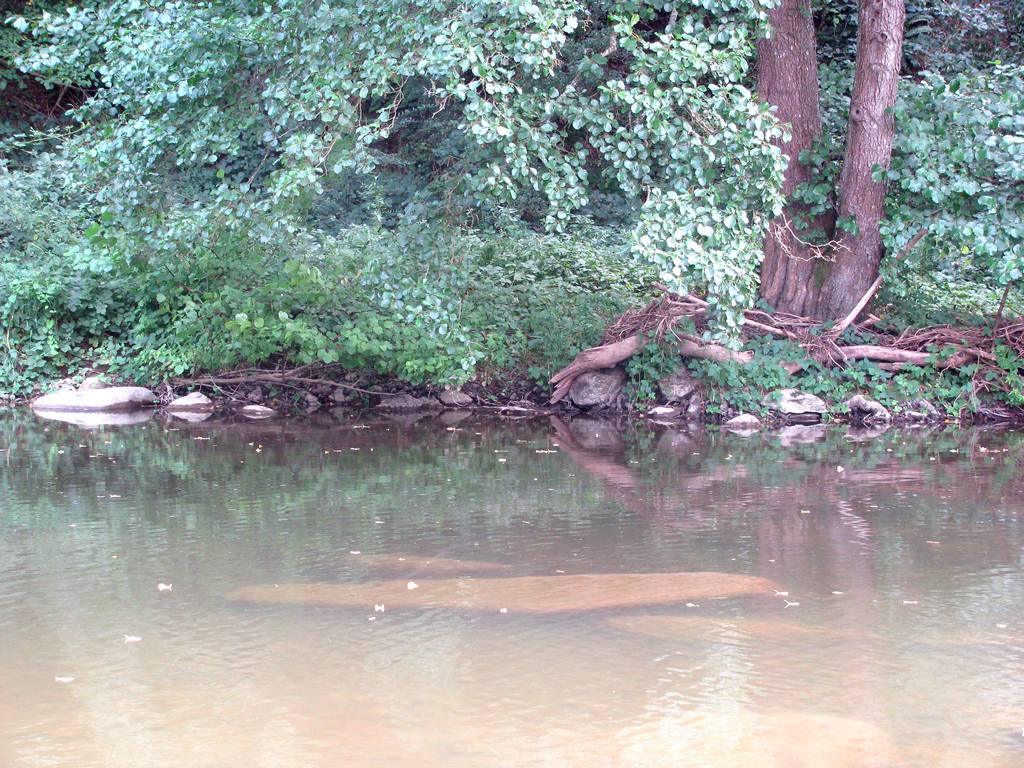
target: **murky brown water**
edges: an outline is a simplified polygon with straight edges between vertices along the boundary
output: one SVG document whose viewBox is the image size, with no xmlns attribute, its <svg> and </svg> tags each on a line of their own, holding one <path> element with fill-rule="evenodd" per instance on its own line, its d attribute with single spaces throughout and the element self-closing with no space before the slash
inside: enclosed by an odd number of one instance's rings
<svg viewBox="0 0 1024 768">
<path fill-rule="evenodd" d="M 1006 767 L 1024 764 L 1024 435 L 986 431 L 912 431 L 873 436 L 813 428 L 746 437 L 590 422 L 333 418 L 229 425 L 155 422 L 97 429 L 40 420 L 18 412 L 0 418 L 0 767 L 200 768 L 413 766 L 417 768 L 568 767 L 819 768 L 881 766 Z M 662 580 L 620 575 L 678 573 Z"/>
</svg>

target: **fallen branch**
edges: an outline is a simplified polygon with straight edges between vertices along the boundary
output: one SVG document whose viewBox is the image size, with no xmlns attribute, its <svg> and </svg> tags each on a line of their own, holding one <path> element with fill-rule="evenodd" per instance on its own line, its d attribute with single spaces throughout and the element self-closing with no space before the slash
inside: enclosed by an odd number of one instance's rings
<svg viewBox="0 0 1024 768">
<path fill-rule="evenodd" d="M 744 331 L 783 337 L 797 341 L 809 359 L 827 367 L 841 367 L 851 360 L 871 360 L 885 370 L 895 372 L 909 366 L 936 365 L 944 369 L 955 369 L 977 362 L 976 389 L 1006 388 L 1005 371 L 998 366 L 991 348 L 997 343 L 1008 346 L 1024 359 L 1024 318 L 999 326 L 989 335 L 983 329 L 942 326 L 909 330 L 896 337 L 875 334 L 880 343 L 839 346 L 834 341 L 844 330 L 854 323 L 881 285 L 879 277 L 839 324 L 825 334 L 813 332 L 819 324 L 810 319 L 786 314 L 749 310 L 743 316 Z M 722 345 L 703 341 L 696 335 L 679 333 L 673 329 L 679 321 L 687 317 L 698 330 L 706 320 L 708 302 L 693 295 L 677 296 L 663 286 L 656 285 L 666 296 L 646 306 L 627 312 L 607 330 L 605 343 L 581 352 L 573 362 L 552 377 L 553 390 L 550 402 L 557 403 L 567 395 L 577 377 L 586 372 L 619 365 L 641 349 L 651 337 L 662 342 L 670 332 L 681 357 L 748 364 L 754 360 L 754 352 L 732 350 Z M 786 362 L 784 368 L 794 374 L 806 367 L 806 363 Z M 910 250 L 928 231 L 921 229 L 907 244 L 904 253 Z M 859 327 L 864 330 L 879 319 L 870 315 Z"/>
</svg>

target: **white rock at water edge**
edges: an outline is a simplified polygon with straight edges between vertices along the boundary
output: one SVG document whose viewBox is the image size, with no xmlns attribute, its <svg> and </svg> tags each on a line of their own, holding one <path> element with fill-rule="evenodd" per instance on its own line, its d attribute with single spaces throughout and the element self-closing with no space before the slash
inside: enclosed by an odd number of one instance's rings
<svg viewBox="0 0 1024 768">
<path fill-rule="evenodd" d="M 127 411 L 154 406 L 158 400 L 153 392 L 146 388 L 128 386 L 86 390 L 63 390 L 44 395 L 36 399 L 32 404 L 33 409 L 43 411 L 101 412 L 106 411 Z"/>
<path fill-rule="evenodd" d="M 823 414 L 827 412 L 827 405 L 820 397 L 791 388 L 783 388 L 775 391 L 767 395 L 762 402 L 763 405 L 785 415 L 792 415 Z"/>
<path fill-rule="evenodd" d="M 209 397 L 200 392 L 193 392 L 175 399 L 166 406 L 166 410 L 171 411 L 208 411 L 214 409 L 214 403 Z"/>
<path fill-rule="evenodd" d="M 684 369 L 670 374 L 662 378 L 658 383 L 659 392 L 666 403 L 676 403 L 683 402 L 693 394 L 697 387 L 697 381 L 690 372 Z"/>
<path fill-rule="evenodd" d="M 754 415 L 747 413 L 742 413 L 724 422 L 724 426 L 732 429 L 749 430 L 753 430 L 758 429 L 761 425 L 760 420 Z"/>
<path fill-rule="evenodd" d="M 240 410 L 240 413 L 247 418 L 260 419 L 269 418 L 274 416 L 278 413 L 274 409 L 259 405 L 252 404 L 243 406 Z"/>
</svg>

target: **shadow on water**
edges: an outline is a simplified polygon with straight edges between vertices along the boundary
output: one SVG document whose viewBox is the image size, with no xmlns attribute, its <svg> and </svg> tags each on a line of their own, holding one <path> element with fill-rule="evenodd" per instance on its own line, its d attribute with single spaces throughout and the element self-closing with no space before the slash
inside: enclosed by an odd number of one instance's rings
<svg viewBox="0 0 1024 768">
<path fill-rule="evenodd" d="M 930 429 L 868 432 L 836 427 L 800 427 L 742 435 L 591 418 L 491 420 L 463 412 L 421 417 L 321 413 L 295 420 L 190 422 L 162 417 L 137 425 L 86 425 L 38 420 L 21 411 L 0 414 L 0 678 L 0 764 L 14 768 L 51 764 L 94 766 L 416 765 L 421 766 L 1011 766 L 1024 758 L 1024 549 L 1021 432 Z M 755 595 L 708 589 L 663 599 L 624 600 L 624 574 L 691 574 L 696 571 L 772 586 Z M 592 596 L 572 578 L 599 578 Z M 305 600 L 313 583 L 330 599 Z"/>
</svg>

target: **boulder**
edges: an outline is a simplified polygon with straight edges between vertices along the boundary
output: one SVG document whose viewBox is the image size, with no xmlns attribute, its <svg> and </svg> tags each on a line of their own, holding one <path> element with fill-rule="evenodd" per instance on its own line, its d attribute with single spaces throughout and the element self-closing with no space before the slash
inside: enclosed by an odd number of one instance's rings
<svg viewBox="0 0 1024 768">
<path fill-rule="evenodd" d="M 545 614 L 606 610 L 683 603 L 692 600 L 718 597 L 771 596 L 776 590 L 775 583 L 760 577 L 740 574 L 708 572 L 681 572 L 677 573 L 630 573 L 481 578 L 423 579 L 417 583 L 404 580 L 349 583 L 269 584 L 244 587 L 231 592 L 227 599 L 245 603 L 344 606 L 364 610 L 368 605 L 381 604 L 397 608 L 423 608 L 494 612 L 504 609 L 512 613 Z"/>
<path fill-rule="evenodd" d="M 871 424 L 886 423 L 892 420 L 891 413 L 881 403 L 858 394 L 847 399 L 844 403 L 849 409 L 854 420 L 862 423 Z"/>
<path fill-rule="evenodd" d="M 754 415 L 747 413 L 740 413 L 740 414 L 726 421 L 723 426 L 732 430 L 757 430 L 761 425 L 761 421 Z"/>
<path fill-rule="evenodd" d="M 821 398 L 792 388 L 783 388 L 770 393 L 763 399 L 762 404 L 767 407 L 794 421 L 819 421 L 822 415 L 827 412 L 827 405 Z"/>
<path fill-rule="evenodd" d="M 278 413 L 274 409 L 260 405 L 250 404 L 242 407 L 239 411 L 244 417 L 255 419 L 260 419 L 269 418 L 274 416 Z"/>
<path fill-rule="evenodd" d="M 144 387 L 107 387 L 102 389 L 82 390 L 63 390 L 38 397 L 32 404 L 33 409 L 38 410 L 83 412 L 129 411 L 154 406 L 158 400 L 153 392 Z"/>
<path fill-rule="evenodd" d="M 375 408 L 382 410 L 396 410 L 400 411 L 417 410 L 436 409 L 440 407 L 440 403 L 437 399 L 430 397 L 417 397 L 403 393 L 395 395 L 385 395 Z"/>
<path fill-rule="evenodd" d="M 683 402 L 693 394 L 697 387 L 697 380 L 685 369 L 681 369 L 662 378 L 658 383 L 658 389 L 665 402 L 674 403 Z"/>
<path fill-rule="evenodd" d="M 193 392 L 186 395 L 179 397 L 172 401 L 166 406 L 166 410 L 173 411 L 203 412 L 213 410 L 214 404 L 212 400 L 204 394 L 200 392 Z"/>
<path fill-rule="evenodd" d="M 569 392 L 569 398 L 573 404 L 583 408 L 609 406 L 615 404 L 628 377 L 623 369 L 610 368 L 586 372 L 576 378 Z"/>
<path fill-rule="evenodd" d="M 109 385 L 104 378 L 98 375 L 92 375 L 84 378 L 78 389 L 82 391 L 88 391 L 102 389 L 109 387 Z"/>
<path fill-rule="evenodd" d="M 438 398 L 444 406 L 452 408 L 464 408 L 473 404 L 473 398 L 460 390 L 445 389 L 440 394 Z"/>
</svg>

